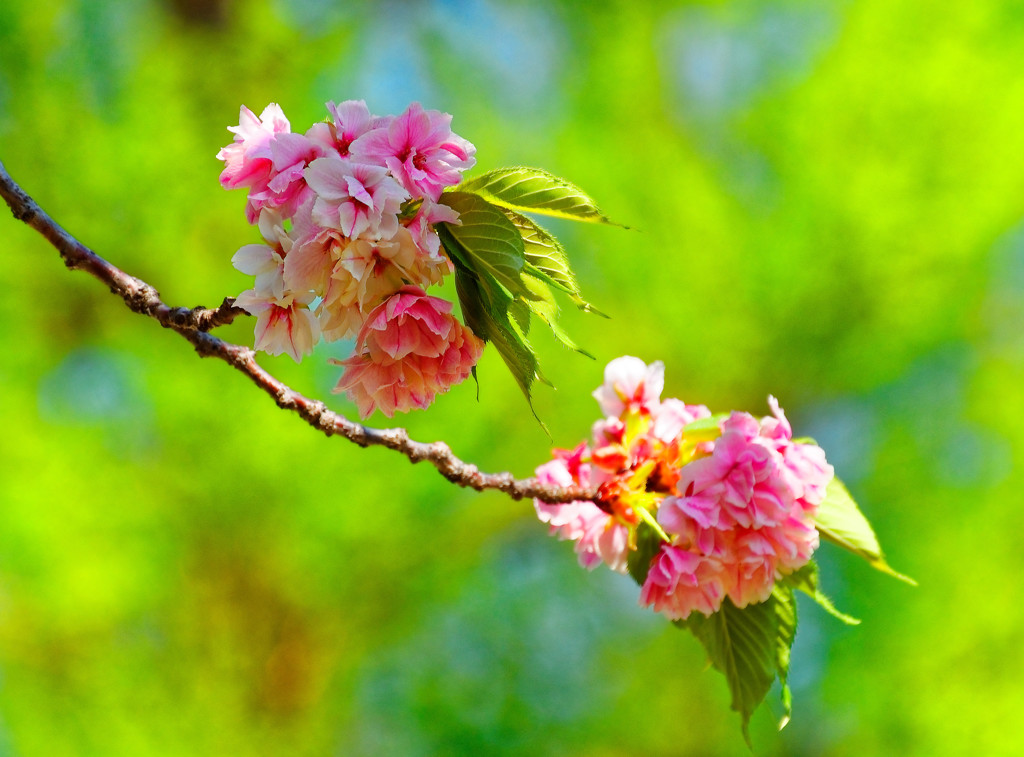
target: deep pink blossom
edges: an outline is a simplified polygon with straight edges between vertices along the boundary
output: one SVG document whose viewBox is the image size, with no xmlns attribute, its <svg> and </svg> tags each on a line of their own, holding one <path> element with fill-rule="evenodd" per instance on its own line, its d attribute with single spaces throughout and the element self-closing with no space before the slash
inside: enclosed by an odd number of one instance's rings
<svg viewBox="0 0 1024 757">
<path fill-rule="evenodd" d="M 240 107 L 239 125 L 227 129 L 235 134 L 233 143 L 221 149 L 216 157 L 226 162 L 220 177 L 221 184 L 227 189 L 243 187 L 263 186 L 271 170 L 272 158 L 270 145 L 276 135 L 290 132 L 290 124 L 277 103 L 271 103 L 264 110 L 259 118 L 245 106 Z"/>
<path fill-rule="evenodd" d="M 791 429 L 776 401 L 769 399 L 774 414 L 759 421 L 749 414 L 733 412 L 721 425 L 722 435 L 711 444 L 711 453 L 682 467 L 675 496 L 665 497 L 658 511 L 658 521 L 677 543 L 719 560 L 723 569 L 721 580 L 727 594 L 737 607 L 767 599 L 777 578 L 797 570 L 809 561 L 820 540 L 812 517 L 834 472 L 817 445 L 791 442 Z"/>
<path fill-rule="evenodd" d="M 714 516 L 722 528 L 734 524 L 751 529 L 776 525 L 786 518 L 797 498 L 786 473 L 782 456 L 768 438 L 761 437 L 758 421 L 747 413 L 734 412 L 721 424 L 722 434 L 715 442 L 712 454 L 692 462 L 682 468 L 678 488 L 680 496 L 679 507 L 687 512 L 692 503 L 702 502 L 699 506 L 703 511 L 721 510 Z"/>
<path fill-rule="evenodd" d="M 583 444 L 571 453 L 556 450 L 555 459 L 536 470 L 541 482 L 562 485 L 580 483 L 596 491 L 597 503 L 574 502 L 559 506 L 536 502 L 538 516 L 559 538 L 574 540 L 584 566 L 592 567 L 602 560 L 624 569 L 630 540 L 652 515 L 667 537 L 650 564 L 639 601 L 672 619 L 684 619 L 696 611 L 708 615 L 718 611 L 726 597 L 739 608 L 767 600 L 778 580 L 807 564 L 820 542 L 813 518 L 834 472 L 814 443 L 793 442 L 791 426 L 774 398 L 769 398 L 772 415 L 760 419 L 739 411 L 692 434 L 683 430 L 695 421 L 712 417 L 708 407 L 660 397 L 663 387 L 663 365 L 626 356 L 609 362 L 604 383 L 593 393 L 605 417 L 593 424 L 593 448 Z"/>
<path fill-rule="evenodd" d="M 413 103 L 406 111 L 383 126 L 370 130 L 351 144 L 351 155 L 356 160 L 387 166 L 393 176 L 415 197 L 425 197 L 436 201 L 445 187 L 459 184 L 462 172 L 475 165 L 474 145 L 450 131 L 452 116 L 432 110 L 425 111 L 419 103 Z"/>
<path fill-rule="evenodd" d="M 270 103 L 258 118 L 245 105 L 240 108 L 239 126 L 227 128 L 235 134 L 233 143 L 221 149 L 216 157 L 226 162 L 220 177 L 220 182 L 225 189 L 248 187 L 252 195 L 265 192 L 274 175 L 273 158 L 271 146 L 277 136 L 290 133 L 290 124 L 277 103 Z M 265 203 L 249 201 L 246 207 L 248 223 L 255 223 Z"/>
<path fill-rule="evenodd" d="M 339 363 L 347 367 L 334 391 L 345 391 L 358 406 L 361 417 L 366 418 L 377 408 L 390 417 L 396 410 L 407 411 L 413 407 L 426 408 L 437 394 L 445 392 L 453 385 L 465 379 L 482 353 L 483 342 L 451 314 L 452 304 L 439 298 L 427 296 L 419 287 L 405 286 L 372 311 L 358 333 L 354 355 Z"/>
</svg>

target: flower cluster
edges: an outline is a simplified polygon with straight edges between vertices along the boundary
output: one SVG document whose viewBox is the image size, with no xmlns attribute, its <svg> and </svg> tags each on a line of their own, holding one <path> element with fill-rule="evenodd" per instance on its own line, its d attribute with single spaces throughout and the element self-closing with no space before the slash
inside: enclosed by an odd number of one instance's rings
<svg viewBox="0 0 1024 757">
<path fill-rule="evenodd" d="M 247 221 L 258 226 L 265 243 L 245 245 L 232 257 L 236 269 L 255 277 L 254 287 L 236 297 L 236 305 L 257 316 L 255 348 L 272 354 L 287 353 L 298 362 L 320 340 L 356 339 L 354 355 L 341 363 L 346 369 L 335 391 L 347 391 L 365 418 L 378 408 L 390 417 L 395 411 L 428 406 L 436 394 L 465 379 L 480 356 L 484 343 L 452 315 L 452 304 L 423 292 L 453 270 L 434 227 L 439 223 L 458 223 L 458 213 L 438 201 L 444 188 L 458 184 L 464 171 L 475 164 L 473 145 L 450 130 L 451 116 L 413 104 L 399 116 L 375 117 L 361 100 L 326 104 L 330 118 L 296 134 L 279 106 L 271 103 L 259 117 L 243 106 L 233 142 L 216 156 L 226 163 L 219 180 L 226 189 L 247 188 Z"/>
<path fill-rule="evenodd" d="M 602 562 L 620 573 L 637 560 L 643 560 L 640 602 L 674 620 L 687 618 L 693 610 L 708 616 L 719 609 L 727 596 L 737 608 L 768 599 L 777 580 L 807 564 L 819 541 L 813 519 L 834 472 L 818 445 L 794 441 L 789 423 L 774 398 L 768 398 L 773 415 L 760 419 L 742 411 L 714 417 L 705 406 L 686 404 L 677 399 L 659 399 L 664 386 L 664 367 L 659 361 L 648 366 L 635 357 L 621 357 L 607 365 L 604 384 L 593 393 L 605 417 L 594 425 L 592 446 L 582 442 L 574 451 L 554 450 L 554 459 L 536 469 L 537 478 L 544 483 L 597 488 L 596 502 L 578 501 L 560 505 L 535 501 L 538 516 L 560 538 L 574 541 L 581 564 L 590 569 Z M 637 550 L 640 531 L 657 542 L 652 552 Z"/>
</svg>

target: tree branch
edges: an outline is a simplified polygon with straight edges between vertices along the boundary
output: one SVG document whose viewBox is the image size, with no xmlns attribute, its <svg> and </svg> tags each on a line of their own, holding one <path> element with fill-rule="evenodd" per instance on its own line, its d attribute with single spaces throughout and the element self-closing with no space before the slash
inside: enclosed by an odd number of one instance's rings
<svg viewBox="0 0 1024 757">
<path fill-rule="evenodd" d="M 312 426 L 329 436 L 339 435 L 362 447 L 377 445 L 398 451 L 414 463 L 428 461 L 450 482 L 476 490 L 497 489 L 516 499 L 537 498 L 550 503 L 595 499 L 597 493 L 578 487 L 559 487 L 544 485 L 534 478 L 517 479 L 509 472 L 488 474 L 459 459 L 444 442 L 423 443 L 412 440 L 403 428 L 379 429 L 364 426 L 328 409 L 323 402 L 308 398 L 290 388 L 257 364 L 254 350 L 222 340 L 207 332 L 214 327 L 227 324 L 247 312 L 234 306 L 232 298 L 225 298 L 221 305 L 214 309 L 174 307 L 165 304 L 153 286 L 119 269 L 85 246 L 53 220 L 10 176 L 0 161 L 0 194 L 11 209 L 14 217 L 36 230 L 57 250 L 68 268 L 85 271 L 108 286 L 132 311 L 152 318 L 165 327 L 173 330 L 190 342 L 201 357 L 217 357 L 243 373 L 274 399 L 279 407 L 296 413 Z"/>
</svg>

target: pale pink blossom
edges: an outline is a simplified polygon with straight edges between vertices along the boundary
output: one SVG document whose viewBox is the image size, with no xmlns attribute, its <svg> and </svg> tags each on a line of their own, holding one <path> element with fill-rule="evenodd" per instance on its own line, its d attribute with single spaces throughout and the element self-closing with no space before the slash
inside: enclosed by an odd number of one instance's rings
<svg viewBox="0 0 1024 757">
<path fill-rule="evenodd" d="M 319 336 L 319 324 L 314 315 L 309 311 L 306 303 L 285 299 L 281 300 L 268 296 L 261 295 L 253 290 L 249 290 L 236 297 L 235 305 L 257 316 L 254 348 L 272 355 L 287 354 L 297 362 L 301 361 L 302 356 L 311 352 Z"/>
<path fill-rule="evenodd" d="M 351 241 L 338 229 L 324 228 L 313 223 L 311 216 L 312 203 L 308 203 L 301 208 L 293 219 L 292 237 L 295 241 L 286 258 L 284 268 L 285 276 L 290 286 L 294 289 L 313 291 L 317 296 L 324 296 L 328 286 L 328 280 L 343 251 Z"/>
<path fill-rule="evenodd" d="M 317 195 L 312 213 L 314 222 L 323 227 L 339 229 L 348 237 L 353 239 L 361 236 L 389 238 L 395 234 L 399 225 L 397 213 L 409 195 L 383 167 L 353 162 L 343 158 L 325 157 L 314 160 L 305 170 L 305 180 Z"/>
<path fill-rule="evenodd" d="M 664 365 L 660 360 L 648 365 L 638 358 L 629 356 L 613 359 L 606 367 L 604 374 L 604 383 L 594 391 L 592 396 L 597 400 L 601 409 L 605 416 L 620 417 L 628 411 L 635 411 L 651 413 L 657 409 L 661 392 L 664 386 Z"/>
<path fill-rule="evenodd" d="M 337 151 L 330 145 L 323 142 L 323 135 L 317 136 L 318 130 L 314 128 L 304 134 L 289 133 L 277 135 L 271 143 L 272 171 L 264 189 L 250 192 L 249 203 L 256 208 L 269 207 L 278 208 L 284 217 L 289 218 L 294 215 L 300 206 L 314 199 L 314 193 L 305 180 L 305 168 L 313 161 L 322 157 L 337 157 Z M 326 127 L 325 123 L 314 126 Z"/>
<path fill-rule="evenodd" d="M 357 239 L 332 242 L 329 253 L 312 244 L 308 247 L 297 247 L 291 254 L 303 261 L 309 249 L 311 265 L 322 266 L 327 258 L 331 259 L 331 271 L 326 281 L 320 313 L 325 338 L 332 340 L 354 336 L 371 310 L 392 294 L 408 284 L 424 288 L 439 281 L 449 269 L 447 259 L 431 259 L 422 255 L 407 229 L 399 227 L 394 237 L 386 240 Z"/>
<path fill-rule="evenodd" d="M 371 115 L 364 101 L 349 100 L 336 105 L 333 101 L 325 105 L 332 117 L 333 137 L 336 148 L 341 157 L 349 157 L 351 143 L 371 129 L 386 124 L 387 120 L 377 118 Z"/>
<path fill-rule="evenodd" d="M 640 605 L 649 606 L 673 620 L 684 620 L 695 610 L 708 617 L 720 608 L 725 592 L 721 577 L 722 568 L 718 560 L 671 545 L 663 544 L 660 553 L 653 559 L 640 593 Z"/>
<path fill-rule="evenodd" d="M 535 508 L 539 519 L 550 526 L 550 533 L 560 539 L 577 542 L 574 547 L 581 565 L 590 571 L 603 562 L 616 572 L 625 573 L 627 569 L 628 545 L 628 529 L 614 518 L 589 501 L 576 501 L 551 504 L 535 499 Z M 587 454 L 586 444 L 582 444 L 573 451 L 555 450 L 555 459 L 538 467 L 535 472 L 540 483 L 557 486 L 580 485 L 587 488 L 592 484 L 590 464 L 581 463 L 581 457 Z"/>
<path fill-rule="evenodd" d="M 293 246 L 292 238 L 284 228 L 283 220 L 276 210 L 266 209 L 259 214 L 258 227 L 266 243 L 245 245 L 238 250 L 232 258 L 232 263 L 239 271 L 256 277 L 254 290 L 262 296 L 269 295 L 278 300 L 284 299 L 286 286 L 284 272 L 284 259 Z"/>
<path fill-rule="evenodd" d="M 367 314 L 363 312 L 359 302 L 359 282 L 349 276 L 337 277 L 332 275 L 328 278 L 324 297 L 319 309 L 319 314 L 323 338 L 329 342 L 356 336 L 366 319 Z"/>
<path fill-rule="evenodd" d="M 313 292 L 291 289 L 285 275 L 285 264 L 294 241 L 285 229 L 279 211 L 264 208 L 259 217 L 259 228 L 267 243 L 245 245 L 236 252 L 232 259 L 236 268 L 255 277 L 254 287 L 235 298 L 235 305 L 258 317 L 255 328 L 255 349 L 274 355 L 287 353 L 297 362 L 312 349 L 320 335 L 319 323 L 307 307 L 314 297 Z"/>
<path fill-rule="evenodd" d="M 383 299 L 408 283 L 423 288 L 440 281 L 443 274 L 449 270 L 446 262 L 439 259 L 431 259 L 424 256 L 416 245 L 409 230 L 400 226 L 390 239 L 355 239 L 348 244 L 337 261 L 332 277 L 343 281 L 349 277 L 357 283 L 357 299 L 361 308 L 367 313 Z"/>
<path fill-rule="evenodd" d="M 612 416 L 595 421 L 592 427 L 592 436 L 595 447 L 622 444 L 624 440 L 626 429 L 626 425 L 618 416 Z"/>
<path fill-rule="evenodd" d="M 688 405 L 675 398 L 667 398 L 659 403 L 652 411 L 653 426 L 651 431 L 654 437 L 666 444 L 679 439 L 683 427 L 701 418 L 711 417 L 711 411 L 704 405 Z"/>
<path fill-rule="evenodd" d="M 358 160 L 386 166 L 394 177 L 415 197 L 425 197 L 436 201 L 445 187 L 459 184 L 462 172 L 475 165 L 475 149 L 472 144 L 452 132 L 450 127 L 452 116 L 432 110 L 426 112 L 419 103 L 413 103 L 406 111 L 385 125 L 367 132 L 351 144 L 351 155 Z"/>
<path fill-rule="evenodd" d="M 595 557 L 606 564 L 613 571 L 624 574 L 628 571 L 628 560 L 629 548 L 628 544 L 629 532 L 627 527 L 602 511 L 594 505 L 593 509 L 600 513 L 604 518 L 594 516 L 584 520 L 582 534 L 574 548 L 581 562 L 585 567 Z"/>
<path fill-rule="evenodd" d="M 455 224 L 459 223 L 459 215 L 457 211 L 445 205 L 424 198 L 412 219 L 405 224 L 412 235 L 417 246 L 424 255 L 433 260 L 443 260 L 451 271 L 451 263 L 448 258 L 440 253 L 440 240 L 434 226 L 440 222 Z"/>
<path fill-rule="evenodd" d="M 419 287 L 405 286 L 371 312 L 357 335 L 355 354 L 341 363 L 346 369 L 334 391 L 344 391 L 357 404 L 361 417 L 366 418 L 377 408 L 390 417 L 396 410 L 407 411 L 414 407 L 426 408 L 437 394 L 445 392 L 453 385 L 465 379 L 482 353 L 483 342 L 451 314 L 452 304 L 439 298 L 427 296 Z"/>
</svg>

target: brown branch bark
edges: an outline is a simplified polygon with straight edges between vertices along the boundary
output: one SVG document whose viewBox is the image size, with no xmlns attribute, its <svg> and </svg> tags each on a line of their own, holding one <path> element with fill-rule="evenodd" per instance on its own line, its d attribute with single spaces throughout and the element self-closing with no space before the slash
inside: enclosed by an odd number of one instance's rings
<svg viewBox="0 0 1024 757">
<path fill-rule="evenodd" d="M 496 489 L 515 499 L 536 498 L 552 503 L 595 499 L 597 493 L 578 487 L 555 487 L 542 484 L 535 478 L 517 479 L 510 473 L 483 473 L 476 466 L 458 459 L 445 442 L 422 443 L 412 440 L 403 428 L 379 429 L 364 426 L 328 409 L 323 402 L 305 397 L 289 387 L 258 365 L 253 349 L 224 341 L 207 332 L 214 327 L 230 323 L 235 317 L 246 314 L 244 310 L 234 307 L 232 298 L 225 298 L 220 306 L 210 309 L 203 307 L 188 308 L 167 306 L 153 286 L 119 269 L 80 242 L 57 223 L 14 181 L 0 162 L 0 193 L 15 217 L 40 233 L 58 252 L 68 268 L 87 272 L 103 283 L 134 312 L 150 317 L 166 328 L 172 329 L 192 344 L 199 356 L 219 358 L 247 376 L 283 409 L 295 412 L 312 426 L 329 436 L 339 435 L 362 447 L 377 445 L 398 451 L 413 463 L 428 461 L 447 479 L 457 485 L 477 490 Z"/>
</svg>

